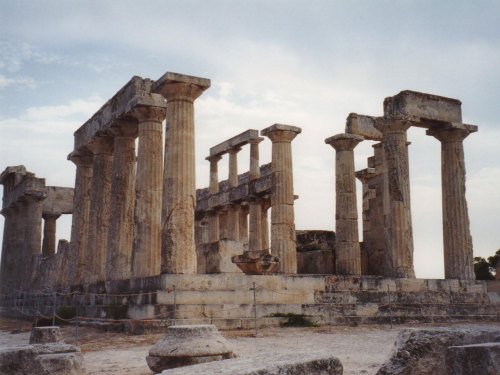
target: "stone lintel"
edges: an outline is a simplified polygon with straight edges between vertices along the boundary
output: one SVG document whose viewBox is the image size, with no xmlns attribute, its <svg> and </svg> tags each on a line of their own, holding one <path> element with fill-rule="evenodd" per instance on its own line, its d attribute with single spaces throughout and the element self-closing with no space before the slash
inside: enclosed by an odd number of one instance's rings
<svg viewBox="0 0 500 375">
<path fill-rule="evenodd" d="M 171 72 L 167 72 L 152 84 L 151 91 L 157 93 L 161 91 L 163 86 L 167 84 L 174 83 L 180 83 L 193 84 L 199 86 L 203 90 L 205 90 L 211 86 L 211 81 L 209 79 L 187 75 Z"/>
<path fill-rule="evenodd" d="M 13 205 L 23 200 L 35 199 L 36 200 L 42 200 L 46 198 L 46 192 L 45 179 L 35 177 L 35 174 L 26 171 L 26 174 L 21 176 L 24 178 L 18 183 L 8 189 L 4 189 L 3 205 L 3 209 L 8 209 Z"/>
<path fill-rule="evenodd" d="M 364 183 L 369 179 L 373 177 L 377 176 L 376 169 L 374 168 L 366 168 L 355 172 L 355 176 L 362 182 Z"/>
<path fill-rule="evenodd" d="M 274 124 L 262 130 L 261 131 L 261 136 L 265 136 L 275 131 L 288 131 L 293 132 L 297 134 L 300 134 L 302 130 L 300 127 L 292 126 L 293 125 L 278 124 Z"/>
<path fill-rule="evenodd" d="M 99 133 L 104 133 L 124 114 L 128 112 L 129 104 L 131 101 L 138 97 L 144 96 L 150 93 L 152 82 L 149 78 L 144 79 L 138 76 L 135 76 L 110 99 L 86 122 L 74 133 L 75 139 L 74 150 L 76 151 L 87 145 Z"/>
<path fill-rule="evenodd" d="M 462 123 L 461 104 L 459 100 L 415 91 L 405 90 L 394 96 L 385 98 L 384 103 L 384 116 L 393 117 L 403 117 L 412 121 L 414 126 L 419 126 L 426 127 L 425 122 L 434 120 L 455 123 Z"/>
<path fill-rule="evenodd" d="M 210 154 L 207 158 L 222 155 L 228 152 L 229 150 L 241 147 L 249 143 L 250 140 L 259 139 L 259 130 L 250 129 L 214 146 L 210 150 Z"/>
<path fill-rule="evenodd" d="M 346 119 L 346 123 L 345 132 L 351 134 L 355 134 L 363 136 L 366 140 L 382 141 L 382 135 L 379 130 L 375 128 L 376 117 L 372 116 L 362 115 L 354 113 L 350 113 Z"/>
<path fill-rule="evenodd" d="M 46 189 L 47 196 L 43 203 L 42 208 L 42 213 L 45 215 L 52 215 L 71 214 L 73 210 L 73 201 L 74 189 L 69 187 L 65 187 L 47 186 Z"/>
</svg>

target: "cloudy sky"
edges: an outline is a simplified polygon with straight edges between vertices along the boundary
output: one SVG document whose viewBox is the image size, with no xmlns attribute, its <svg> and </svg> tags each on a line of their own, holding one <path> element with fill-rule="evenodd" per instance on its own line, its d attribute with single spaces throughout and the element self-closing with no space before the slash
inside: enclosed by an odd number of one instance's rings
<svg viewBox="0 0 500 375">
<path fill-rule="evenodd" d="M 465 140 L 467 191 L 475 255 L 488 256 L 500 247 L 500 164 L 500 127 L 500 1 L 375 0 L 357 1 L 237 1 L 23 1 L 0 0 L 0 167 L 23 164 L 50 185 L 73 186 L 75 167 L 66 157 L 73 147 L 73 132 L 134 75 L 156 79 L 168 71 L 210 78 L 213 86 L 196 101 L 197 186 L 208 185 L 208 163 L 204 159 L 210 147 L 249 128 L 262 129 L 274 123 L 293 124 L 304 130 L 293 142 L 295 191 L 301 197 L 296 203 L 296 229 L 334 229 L 334 150 L 323 142 L 326 137 L 343 132 L 346 116 L 351 112 L 381 116 L 383 99 L 408 89 L 461 99 L 464 122 L 479 125 L 479 131 Z M 440 143 L 420 129 L 411 129 L 408 134 L 410 145 L 410 172 L 415 245 L 415 269 L 418 277 L 443 277 L 440 171 Z M 363 169 L 372 152 L 371 143 L 365 142 L 356 148 L 356 169 Z M 69 238 L 70 217 L 58 220 L 58 238 Z M 270 162 L 271 142 L 261 142 L 261 161 Z M 243 150 L 239 159 L 240 172 L 248 170 L 248 150 Z M 220 175 L 228 173 L 225 159 L 221 162 Z"/>
</svg>

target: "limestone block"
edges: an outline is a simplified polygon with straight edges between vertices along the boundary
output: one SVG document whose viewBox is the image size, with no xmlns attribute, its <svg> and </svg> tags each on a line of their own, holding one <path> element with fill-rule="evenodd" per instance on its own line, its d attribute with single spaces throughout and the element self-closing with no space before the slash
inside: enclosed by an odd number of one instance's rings
<svg viewBox="0 0 500 375">
<path fill-rule="evenodd" d="M 479 374 L 484 375 L 495 375 L 500 374 L 500 342 L 496 342 L 494 343 L 486 343 L 471 345 L 449 347 L 446 352 L 446 366 L 448 375 L 475 375 Z"/>
<path fill-rule="evenodd" d="M 376 117 L 370 116 L 361 115 L 354 113 L 350 113 L 346 120 L 345 133 L 351 134 L 362 135 L 366 140 L 382 141 L 382 135 L 379 130 L 374 127 Z"/>
<path fill-rule="evenodd" d="M 34 345 L 28 345 L 16 346 L 8 348 L 0 349 L 0 374 L 19 375 L 31 374 L 44 375 L 83 375 L 85 372 L 83 368 L 83 357 L 79 348 L 72 345 L 62 344 L 38 344 Z"/>
<path fill-rule="evenodd" d="M 259 130 L 250 129 L 235 136 L 217 145 L 210 148 L 210 156 L 222 155 L 232 149 L 240 147 L 246 144 L 251 140 L 258 139 L 259 137 Z"/>
<path fill-rule="evenodd" d="M 214 325 L 180 325 L 176 326 L 170 326 L 167 330 L 166 335 L 151 348 L 146 359 L 149 367 L 155 372 L 160 372 L 165 369 L 191 365 L 230 358 L 234 357 L 232 346 L 219 333 Z"/>
<path fill-rule="evenodd" d="M 384 116 L 400 116 L 418 121 L 420 126 L 427 127 L 425 123 L 429 121 L 441 121 L 455 123 L 462 123 L 461 106 L 461 102 L 456 99 L 407 90 L 405 90 L 392 97 L 385 98 L 384 103 Z"/>
<path fill-rule="evenodd" d="M 197 254 L 198 272 L 199 274 L 222 273 L 238 273 L 242 272 L 231 262 L 232 257 L 243 253 L 244 244 L 238 241 L 228 240 L 220 240 L 220 241 L 204 244 L 197 246 Z"/>
<path fill-rule="evenodd" d="M 297 252 L 297 274 L 330 274 L 334 273 L 333 251 L 329 250 L 313 250 L 315 251 Z"/>
<path fill-rule="evenodd" d="M 321 230 L 297 230 L 296 235 L 297 251 L 300 252 L 304 251 L 321 250 L 334 250 L 335 246 L 335 232 L 331 231 Z"/>
<path fill-rule="evenodd" d="M 403 330 L 400 334 L 398 340 L 398 345 L 393 352 L 390 359 L 386 361 L 376 375 L 394 375 L 398 374 L 417 375 L 446 375 L 450 374 L 446 368 L 446 352 L 448 347 L 488 342 L 493 341 L 497 338 L 500 333 L 500 328 L 488 326 L 479 327 L 464 327 L 456 328 L 452 330 L 444 328 L 410 329 Z M 453 373 L 458 375 L 461 373 Z"/>
<path fill-rule="evenodd" d="M 57 343 L 62 342 L 62 336 L 59 327 L 55 326 L 50 326 L 46 327 L 32 327 L 29 343 L 32 344 Z"/>
<path fill-rule="evenodd" d="M 268 253 L 266 250 L 262 251 L 246 251 L 241 255 L 235 256 L 230 259 L 242 272 L 246 274 L 261 275 L 267 275 L 271 274 L 275 272 L 279 264 L 279 258 L 276 257 Z"/>
<path fill-rule="evenodd" d="M 42 209 L 42 213 L 46 215 L 52 215 L 71 214 L 73 211 L 73 203 L 74 189 L 72 188 L 66 187 L 46 186 L 46 193 L 47 197 L 43 202 Z"/>
</svg>

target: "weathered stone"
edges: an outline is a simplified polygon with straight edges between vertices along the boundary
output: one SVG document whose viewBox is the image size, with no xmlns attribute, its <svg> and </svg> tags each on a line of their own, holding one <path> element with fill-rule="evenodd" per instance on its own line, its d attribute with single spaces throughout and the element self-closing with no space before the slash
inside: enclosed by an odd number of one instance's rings
<svg viewBox="0 0 500 375">
<path fill-rule="evenodd" d="M 361 115 L 354 113 L 350 113 L 346 120 L 345 133 L 352 134 L 360 135 L 369 140 L 380 141 L 382 140 L 382 135 L 379 130 L 375 128 L 376 117 L 370 116 Z"/>
<path fill-rule="evenodd" d="M 29 343 L 32 344 L 59 343 L 62 342 L 62 337 L 59 326 L 49 326 L 47 327 L 33 327 L 31 331 Z"/>
<path fill-rule="evenodd" d="M 201 364 L 187 368 L 166 370 L 162 372 L 162 375 L 278 375 L 343 375 L 343 367 L 339 359 L 334 357 L 327 357 L 313 353 L 302 352 L 299 350 L 294 353 L 275 353 L 271 356 L 266 352 L 250 356 L 244 356 L 219 362 Z"/>
<path fill-rule="evenodd" d="M 259 139 L 259 130 L 250 129 L 229 139 L 217 145 L 210 148 L 210 157 L 215 156 L 220 156 L 228 152 L 232 149 L 239 148 L 254 140 Z"/>
<path fill-rule="evenodd" d="M 48 375 L 83 375 L 85 372 L 83 366 L 83 357 L 79 348 L 72 345 L 62 344 L 37 344 L 35 345 L 28 345 L 16 346 L 4 349 L 0 349 L 0 373 L 8 375 L 23 375 L 27 374 Z"/>
<path fill-rule="evenodd" d="M 268 275 L 274 273 L 278 267 L 280 259 L 270 254 L 266 251 L 246 251 L 241 255 L 234 256 L 230 259 L 246 274 L 251 275 Z"/>
<path fill-rule="evenodd" d="M 494 341 L 499 337 L 500 331 L 499 327 L 489 327 L 485 326 L 467 328 L 463 327 L 451 329 L 442 328 L 414 329 L 407 329 L 402 331 L 399 336 L 398 341 L 391 357 L 382 367 L 377 373 L 377 375 L 394 375 L 398 374 L 413 375 L 447 375 L 445 355 L 448 347 L 488 342 Z"/>
<path fill-rule="evenodd" d="M 333 251 L 329 250 L 315 250 L 311 251 L 305 251 L 297 252 L 297 274 L 331 274 L 335 272 L 334 265 L 334 255 Z"/>
<path fill-rule="evenodd" d="M 446 367 L 448 375 L 496 375 L 500 374 L 500 342 L 488 343 L 460 346 L 453 346 L 448 348 L 446 352 Z"/>
<path fill-rule="evenodd" d="M 169 326 L 164 337 L 157 342 L 150 350 L 146 360 L 152 371 L 156 372 L 160 372 L 166 369 L 184 366 L 231 358 L 234 356 L 232 348 L 225 338 L 221 336 L 214 325 L 177 325 L 179 326 Z"/>
<path fill-rule="evenodd" d="M 244 247 L 242 242 L 230 240 L 222 240 L 214 242 L 197 245 L 197 262 L 198 273 L 202 274 L 237 273 L 242 272 L 231 261 L 232 257 L 242 254 Z"/>
</svg>

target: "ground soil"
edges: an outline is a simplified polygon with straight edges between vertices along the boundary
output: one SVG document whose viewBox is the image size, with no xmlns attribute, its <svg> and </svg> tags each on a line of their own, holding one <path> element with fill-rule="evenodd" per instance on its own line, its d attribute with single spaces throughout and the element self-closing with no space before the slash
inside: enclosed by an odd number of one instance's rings
<svg viewBox="0 0 500 375">
<path fill-rule="evenodd" d="M 391 353 L 400 330 L 408 326 L 396 326 L 391 330 L 389 326 L 377 325 L 367 325 L 354 327 L 342 326 L 334 327 L 331 334 L 327 327 L 311 328 L 271 328 L 261 329 L 256 337 L 253 331 L 221 331 L 233 346 L 236 353 L 241 356 L 250 356 L 257 353 L 293 352 L 298 355 L 302 352 L 319 352 L 338 357 L 343 364 L 345 375 L 374 375 Z M 162 337 L 161 333 L 137 335 L 107 332 L 89 327 L 79 327 L 79 345 L 84 356 L 84 365 L 89 375 L 100 374 L 116 375 L 120 374 L 139 375 L 152 375 L 145 361 L 149 348 Z M 0 348 L 21 344 L 28 343 L 31 323 L 25 322 L 19 324 L 19 333 L 12 333 L 15 328 L 15 324 L 0 319 Z M 63 326 L 61 329 L 65 343 L 75 344 L 75 326 Z"/>
</svg>

